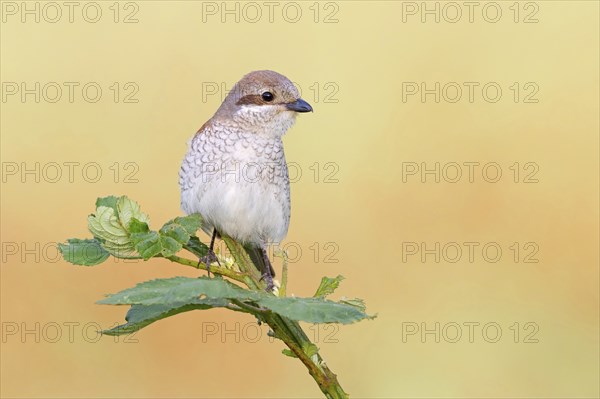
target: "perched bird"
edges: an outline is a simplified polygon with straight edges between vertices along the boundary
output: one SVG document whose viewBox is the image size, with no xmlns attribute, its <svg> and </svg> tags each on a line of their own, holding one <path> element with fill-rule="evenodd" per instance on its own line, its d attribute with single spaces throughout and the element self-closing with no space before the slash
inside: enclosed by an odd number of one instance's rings
<svg viewBox="0 0 600 399">
<path fill-rule="evenodd" d="M 266 282 L 268 291 L 273 289 L 272 277 L 274 273 L 265 248 L 271 243 L 279 243 L 287 234 L 290 218 L 290 191 L 288 171 L 283 148 L 282 137 L 295 121 L 297 112 L 312 112 L 312 107 L 300 97 L 297 89 L 288 78 L 276 72 L 266 70 L 251 72 L 245 76 L 232 88 L 215 114 L 202 126 L 191 140 L 180 170 L 181 206 L 186 214 L 199 213 L 203 218 L 203 230 L 212 236 L 208 255 L 199 260 L 208 266 L 217 259 L 213 251 L 215 239 L 222 234 L 229 236 L 243 244 L 254 263 L 258 266 Z"/>
</svg>

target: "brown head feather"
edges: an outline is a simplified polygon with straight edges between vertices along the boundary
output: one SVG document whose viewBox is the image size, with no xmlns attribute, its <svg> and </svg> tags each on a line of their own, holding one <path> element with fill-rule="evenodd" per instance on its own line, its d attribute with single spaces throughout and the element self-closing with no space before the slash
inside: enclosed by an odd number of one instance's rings
<svg viewBox="0 0 600 399">
<path fill-rule="evenodd" d="M 215 117 L 230 117 L 240 105 L 273 105 L 290 103 L 295 101 L 300 98 L 298 90 L 288 78 L 276 72 L 268 70 L 253 71 L 246 75 L 238 82 L 234 86 L 225 99 L 215 115 Z M 262 97 L 263 92 L 269 92 L 273 94 L 273 101 L 265 101 Z"/>
</svg>

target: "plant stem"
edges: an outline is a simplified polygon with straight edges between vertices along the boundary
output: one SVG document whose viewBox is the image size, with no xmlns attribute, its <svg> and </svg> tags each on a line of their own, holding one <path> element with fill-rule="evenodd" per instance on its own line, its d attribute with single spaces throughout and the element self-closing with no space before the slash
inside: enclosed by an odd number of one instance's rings
<svg viewBox="0 0 600 399">
<path fill-rule="evenodd" d="M 337 380 L 337 376 L 328 368 L 321 357 L 318 353 L 310 357 L 306 351 L 311 347 L 314 346 L 297 322 L 269 311 L 260 314 L 264 320 L 272 329 L 276 337 L 282 340 L 288 347 L 302 362 L 307 368 L 310 374 L 316 382 L 326 398 L 349 398 Z M 261 280 L 261 275 L 256 265 L 253 264 L 243 247 L 232 239 L 226 236 L 222 237 L 235 260 L 240 270 L 242 275 L 249 279 L 245 282 L 248 288 L 256 290 L 265 290 L 266 286 L 265 282 Z M 287 281 L 287 264 L 284 272 Z"/>
<path fill-rule="evenodd" d="M 220 266 L 216 266 L 210 265 L 210 272 L 216 275 L 221 275 L 232 279 L 239 282 L 246 283 L 247 276 L 242 273 L 237 272 Z M 193 267 L 197 269 L 208 270 L 205 264 L 201 263 L 197 261 L 188 259 L 175 255 L 165 258 L 175 262 L 184 265 Z"/>
<path fill-rule="evenodd" d="M 322 358 L 318 353 L 311 356 L 306 352 L 313 344 L 302 329 L 298 322 L 281 316 L 268 310 L 263 311 L 241 301 L 232 301 L 241 310 L 253 314 L 259 314 L 272 329 L 276 337 L 282 340 L 285 344 L 305 366 L 327 399 L 349 398 L 340 385 L 335 374 L 327 367 Z M 249 289 L 262 291 L 266 289 L 266 282 L 262 281 L 260 273 L 242 246 L 228 236 L 222 236 L 241 272 L 237 272 L 224 267 L 211 265 L 210 271 L 216 275 L 224 276 L 245 284 Z M 166 258 L 174 262 L 206 271 L 207 266 L 196 261 L 174 255 Z M 287 260 L 284 253 L 284 259 L 282 279 L 282 284 L 280 290 L 280 295 L 285 296 L 287 281 Z"/>
<path fill-rule="evenodd" d="M 313 345 L 301 328 L 298 322 L 289 319 L 276 314 L 272 314 L 264 318 L 266 322 L 274 330 L 275 336 L 281 339 L 288 347 L 302 362 L 307 368 L 310 374 L 317 383 L 321 390 L 327 398 L 348 398 L 348 396 L 342 388 L 337 379 L 337 376 L 327 367 L 322 358 L 318 353 L 311 357 L 304 351 Z"/>
</svg>

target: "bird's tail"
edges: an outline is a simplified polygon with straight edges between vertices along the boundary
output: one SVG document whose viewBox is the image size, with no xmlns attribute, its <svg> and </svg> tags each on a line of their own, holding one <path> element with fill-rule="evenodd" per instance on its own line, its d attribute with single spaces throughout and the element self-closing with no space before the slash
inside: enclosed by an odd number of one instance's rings
<svg viewBox="0 0 600 399">
<path fill-rule="evenodd" d="M 268 258 L 264 252 L 265 251 L 263 248 L 250 245 L 245 245 L 244 247 L 250 258 L 254 264 L 262 274 L 266 274 L 269 269 L 272 277 L 275 277 L 275 272 Z"/>
</svg>

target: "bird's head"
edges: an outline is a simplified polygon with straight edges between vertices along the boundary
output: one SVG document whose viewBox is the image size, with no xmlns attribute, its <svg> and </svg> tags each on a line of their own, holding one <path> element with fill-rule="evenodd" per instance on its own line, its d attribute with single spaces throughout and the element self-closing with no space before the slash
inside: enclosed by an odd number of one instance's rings
<svg viewBox="0 0 600 399">
<path fill-rule="evenodd" d="M 251 72 L 242 78 L 232 89 L 215 115 L 219 119 L 224 119 L 240 125 L 244 130 L 267 136 L 281 136 L 293 125 L 297 112 L 312 112 L 312 107 L 300 97 L 298 90 L 288 78 L 274 71 L 264 70 Z"/>
</svg>

